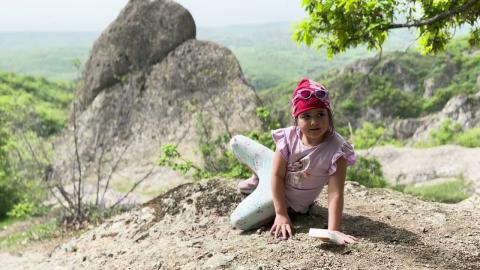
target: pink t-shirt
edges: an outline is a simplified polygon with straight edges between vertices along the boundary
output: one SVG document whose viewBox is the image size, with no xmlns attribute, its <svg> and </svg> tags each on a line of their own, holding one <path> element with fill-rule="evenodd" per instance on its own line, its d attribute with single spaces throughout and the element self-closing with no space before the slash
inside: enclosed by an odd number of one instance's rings
<svg viewBox="0 0 480 270">
<path fill-rule="evenodd" d="M 295 126 L 279 129 L 272 131 L 272 137 L 278 149 L 287 162 L 287 171 L 285 179 L 285 194 L 287 206 L 297 212 L 306 213 L 310 204 L 315 200 L 327 182 L 329 176 L 336 172 L 336 162 L 340 157 L 344 157 L 348 165 L 354 165 L 356 157 L 352 146 L 347 142 L 336 132 L 330 136 L 322 143 L 313 147 L 305 146 L 302 142 L 300 137 L 301 133 L 299 128 Z"/>
</svg>

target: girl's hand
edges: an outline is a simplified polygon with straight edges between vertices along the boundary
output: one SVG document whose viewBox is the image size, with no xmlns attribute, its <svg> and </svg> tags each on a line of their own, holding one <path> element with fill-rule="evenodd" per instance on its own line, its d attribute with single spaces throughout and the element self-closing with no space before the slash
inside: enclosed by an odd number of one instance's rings
<svg viewBox="0 0 480 270">
<path fill-rule="evenodd" d="M 355 243 L 359 240 L 357 238 L 351 235 L 348 235 L 343 233 L 339 231 L 335 231 L 331 230 L 331 231 L 334 236 L 331 240 L 333 242 L 340 245 L 346 245 Z"/>
<path fill-rule="evenodd" d="M 288 237 L 292 237 L 293 233 L 292 234 L 292 229 L 293 227 L 288 215 L 281 215 L 277 214 L 273 225 L 270 231 L 270 232 L 276 239 L 281 234 L 283 239 L 287 239 Z"/>
</svg>

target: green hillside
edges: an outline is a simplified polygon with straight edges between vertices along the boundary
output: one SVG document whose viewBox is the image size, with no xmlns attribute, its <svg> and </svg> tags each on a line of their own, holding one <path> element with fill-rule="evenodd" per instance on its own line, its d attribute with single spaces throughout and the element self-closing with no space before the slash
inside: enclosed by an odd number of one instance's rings
<svg viewBox="0 0 480 270">
<path fill-rule="evenodd" d="M 47 137 L 59 131 L 64 127 L 68 117 L 68 112 L 72 96 L 70 90 L 72 86 L 70 83 L 49 81 L 43 78 L 17 75 L 12 73 L 8 73 L 0 72 L 0 112 L 7 123 L 13 128 L 17 128 L 21 125 L 25 131 L 34 131 L 38 136 Z"/>
<path fill-rule="evenodd" d="M 380 62 L 375 58 L 360 60 L 342 69 L 333 69 L 313 77 L 318 81 L 322 82 L 331 90 L 332 102 L 336 117 L 335 121 L 338 128 L 345 130 L 349 123 L 355 127 L 361 126 L 364 121 L 375 122 L 379 125 L 396 118 L 408 118 L 417 117 L 441 110 L 448 100 L 455 95 L 464 94 L 473 94 L 478 91 L 477 78 L 480 73 L 480 54 L 475 50 L 469 48 L 466 39 L 456 39 L 449 46 L 446 52 L 433 56 L 423 56 L 414 51 L 385 53 Z M 291 119 L 288 113 L 290 109 L 289 101 L 291 93 L 297 81 L 291 81 L 267 90 L 260 91 L 260 95 L 286 124 Z M 427 80 L 432 81 L 431 93 L 425 93 L 426 89 L 425 84 Z M 371 114 L 372 110 L 375 114 Z"/>
<path fill-rule="evenodd" d="M 89 51 L 98 34 L 93 32 L 55 33 L 41 32 L 37 33 L 23 32 L 17 33 L 0 33 L 0 70 L 26 75 L 41 76 L 53 80 L 72 80 L 77 77 L 79 72 L 75 66 L 74 62 L 78 60 L 83 63 L 88 56 Z"/>
</svg>

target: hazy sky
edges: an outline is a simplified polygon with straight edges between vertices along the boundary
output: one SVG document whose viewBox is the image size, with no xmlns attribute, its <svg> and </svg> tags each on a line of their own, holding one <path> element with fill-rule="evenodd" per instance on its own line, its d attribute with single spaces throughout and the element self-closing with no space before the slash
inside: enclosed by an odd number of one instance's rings
<svg viewBox="0 0 480 270">
<path fill-rule="evenodd" d="M 0 0 L 0 32 L 9 31 L 101 31 L 106 28 L 109 23 L 115 19 L 128 0 Z M 294 21 L 304 17 L 304 12 L 300 7 L 300 0 L 177 0 L 191 12 L 198 27 L 224 26 L 242 24 L 260 23 L 280 21 Z"/>
</svg>

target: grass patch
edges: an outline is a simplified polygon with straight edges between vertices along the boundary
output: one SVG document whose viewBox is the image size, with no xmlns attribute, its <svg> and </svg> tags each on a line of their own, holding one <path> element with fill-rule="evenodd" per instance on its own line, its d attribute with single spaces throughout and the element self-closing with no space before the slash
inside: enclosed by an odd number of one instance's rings
<svg viewBox="0 0 480 270">
<path fill-rule="evenodd" d="M 154 197 L 158 196 L 166 192 L 169 189 L 163 188 L 160 188 L 156 189 L 151 189 L 143 191 L 142 192 L 143 195 Z"/>
<path fill-rule="evenodd" d="M 111 183 L 111 186 L 114 191 L 121 193 L 127 193 L 132 188 L 135 183 L 133 180 L 127 178 L 119 181 L 117 181 L 113 183 Z"/>
<path fill-rule="evenodd" d="M 25 245 L 32 241 L 37 241 L 46 239 L 54 237 L 58 235 L 58 225 L 56 219 L 52 219 L 44 223 L 33 224 L 26 230 L 21 232 L 17 232 L 6 236 L 0 237 L 0 251 L 9 251 L 14 250 L 21 246 Z M 9 226 L 14 225 L 15 220 L 14 222 L 9 223 Z M 3 222 L 3 226 L 7 226 Z"/>
<path fill-rule="evenodd" d="M 470 197 L 471 193 L 471 185 L 460 179 L 455 180 L 442 183 L 425 186 L 416 187 L 414 186 L 408 186 L 404 188 L 403 192 L 405 193 L 414 195 L 424 200 L 447 203 L 457 203 Z"/>
<path fill-rule="evenodd" d="M 6 218 L 1 220 L 0 221 L 0 231 L 4 229 L 17 221 L 19 219 L 11 218 Z"/>
<path fill-rule="evenodd" d="M 480 147 L 480 128 L 471 128 L 473 129 L 469 129 L 462 133 L 457 136 L 456 141 L 459 145 L 466 147 L 474 148 L 475 147 Z"/>
</svg>

